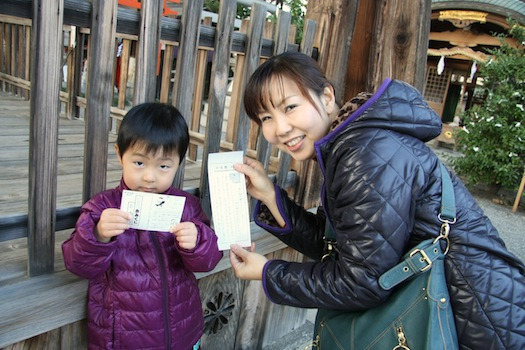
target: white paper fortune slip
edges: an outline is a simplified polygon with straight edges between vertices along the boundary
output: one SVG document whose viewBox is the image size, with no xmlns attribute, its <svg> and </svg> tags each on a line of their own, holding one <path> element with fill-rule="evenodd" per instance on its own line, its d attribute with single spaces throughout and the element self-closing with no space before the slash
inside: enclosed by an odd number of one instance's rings
<svg viewBox="0 0 525 350">
<path fill-rule="evenodd" d="M 251 243 L 248 201 L 246 190 L 245 175 L 236 171 L 232 166 L 237 163 L 243 163 L 243 151 L 233 152 L 211 153 L 208 156 L 208 174 L 214 229 L 218 237 L 218 244 L 219 250 L 229 250 L 231 244 L 238 244 L 244 247 L 249 247 Z"/>
<path fill-rule="evenodd" d="M 179 223 L 181 219 L 186 198 L 182 196 L 178 196 L 161 194 L 124 190 L 122 197 L 121 205 L 120 209 L 130 214 L 132 218 L 129 224 L 131 228 L 153 231 L 161 231 L 165 232 L 169 231 L 170 227 Z"/>
</svg>

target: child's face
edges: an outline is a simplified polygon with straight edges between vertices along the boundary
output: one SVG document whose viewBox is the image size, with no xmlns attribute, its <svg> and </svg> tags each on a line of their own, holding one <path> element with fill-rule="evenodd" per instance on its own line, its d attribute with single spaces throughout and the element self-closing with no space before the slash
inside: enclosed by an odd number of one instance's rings
<svg viewBox="0 0 525 350">
<path fill-rule="evenodd" d="M 127 149 L 125 153 L 121 156 L 117 147 L 117 153 L 122 166 L 124 183 L 128 186 L 130 190 L 145 192 L 159 193 L 163 193 L 171 186 L 177 170 L 179 166 L 179 162 L 180 158 L 177 152 L 174 152 L 168 156 L 164 155 L 161 148 L 155 154 L 151 153 L 146 153 L 143 146 L 135 144 Z"/>
<path fill-rule="evenodd" d="M 331 123 L 330 112 L 331 114 L 335 105 L 335 97 L 332 89 L 326 88 L 321 96 L 312 95 L 313 100 L 317 102 L 317 108 L 302 94 L 295 82 L 289 79 L 274 79 L 270 86 L 270 94 L 271 102 L 266 103 L 268 109 L 258 113 L 263 134 L 266 140 L 297 160 L 306 160 L 315 156 L 314 142 L 318 141 L 328 133 Z"/>
</svg>

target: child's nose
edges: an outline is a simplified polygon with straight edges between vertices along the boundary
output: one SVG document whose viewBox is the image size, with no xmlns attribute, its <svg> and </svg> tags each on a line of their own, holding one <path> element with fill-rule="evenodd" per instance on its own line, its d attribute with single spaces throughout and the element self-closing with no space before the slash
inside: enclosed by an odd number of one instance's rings
<svg viewBox="0 0 525 350">
<path fill-rule="evenodd" d="M 155 175 L 154 171 L 148 170 L 146 170 L 143 174 L 143 180 L 147 182 L 154 182 L 155 180 Z"/>
</svg>

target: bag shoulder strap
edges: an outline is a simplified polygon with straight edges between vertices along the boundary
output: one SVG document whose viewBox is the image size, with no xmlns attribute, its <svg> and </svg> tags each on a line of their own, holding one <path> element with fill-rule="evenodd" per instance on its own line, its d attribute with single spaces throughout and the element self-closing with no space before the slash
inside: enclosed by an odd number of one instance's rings
<svg viewBox="0 0 525 350">
<path fill-rule="evenodd" d="M 408 253 L 401 262 L 384 273 L 380 276 L 379 281 L 380 286 L 385 290 L 389 290 L 412 276 L 422 273 L 430 269 L 433 261 L 443 255 L 439 239 L 430 239 L 422 242 Z M 440 161 L 442 185 L 442 195 L 440 212 L 438 216 L 439 220 L 445 224 L 454 223 L 456 219 L 456 212 L 454 190 L 453 185 L 448 172 L 444 165 Z"/>
</svg>

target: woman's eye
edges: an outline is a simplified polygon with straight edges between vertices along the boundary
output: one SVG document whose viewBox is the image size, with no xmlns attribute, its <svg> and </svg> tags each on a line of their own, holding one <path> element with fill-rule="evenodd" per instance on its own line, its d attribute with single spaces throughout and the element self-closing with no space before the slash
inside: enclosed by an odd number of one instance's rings
<svg viewBox="0 0 525 350">
<path fill-rule="evenodd" d="M 291 111 L 292 110 L 296 108 L 298 106 L 295 104 L 291 104 L 293 105 L 289 105 L 285 107 L 285 112 Z"/>
<path fill-rule="evenodd" d="M 271 119 L 271 117 L 267 115 L 263 116 L 260 117 L 261 122 L 263 122 L 267 121 Z"/>
</svg>

